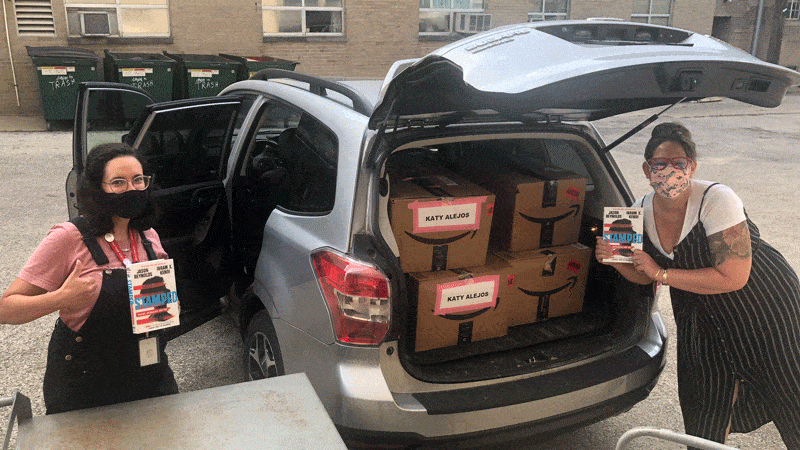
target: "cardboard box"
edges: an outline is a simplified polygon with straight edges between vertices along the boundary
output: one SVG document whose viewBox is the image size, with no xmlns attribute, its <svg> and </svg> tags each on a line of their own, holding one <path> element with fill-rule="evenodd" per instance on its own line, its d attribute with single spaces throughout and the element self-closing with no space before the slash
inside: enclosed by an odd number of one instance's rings
<svg viewBox="0 0 800 450">
<path fill-rule="evenodd" d="M 404 272 L 423 272 L 485 265 L 491 227 L 494 202 L 494 195 L 480 186 L 444 169 L 417 168 L 413 171 L 405 170 L 390 171 L 390 187 L 389 214 L 391 226 L 399 249 L 401 265 Z"/>
<path fill-rule="evenodd" d="M 509 318 L 509 326 L 521 325 L 582 311 L 588 275 L 588 269 L 592 251 L 589 247 L 577 243 L 570 245 L 518 252 L 497 251 L 496 254 L 510 264 L 514 279 L 511 293 L 507 300 L 506 312 Z"/>
<path fill-rule="evenodd" d="M 416 299 L 416 329 L 415 352 L 457 345 L 464 345 L 477 341 L 506 335 L 508 328 L 508 310 L 506 298 L 512 295 L 513 288 L 509 283 L 513 278 L 510 265 L 497 257 L 491 258 L 488 265 L 474 268 L 431 272 L 412 273 L 408 275 L 408 286 L 411 299 Z"/>
<path fill-rule="evenodd" d="M 571 244 L 578 241 L 587 181 L 584 177 L 558 168 L 541 168 L 530 174 L 513 171 L 483 173 L 480 178 L 480 183 L 495 194 L 496 198 L 491 239 L 491 245 L 508 251 L 519 251 Z"/>
</svg>

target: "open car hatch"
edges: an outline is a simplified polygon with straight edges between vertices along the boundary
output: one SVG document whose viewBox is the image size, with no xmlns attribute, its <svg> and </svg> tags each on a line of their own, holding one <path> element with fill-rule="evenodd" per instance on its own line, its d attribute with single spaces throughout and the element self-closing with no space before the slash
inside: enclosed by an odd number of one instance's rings
<svg viewBox="0 0 800 450">
<path fill-rule="evenodd" d="M 460 40 L 435 51 L 399 73 L 384 87 L 383 94 L 370 120 L 370 129 L 420 124 L 443 124 L 463 122 L 492 122 L 536 120 L 540 118 L 574 120 L 593 120 L 637 110 L 675 103 L 683 98 L 696 99 L 714 96 L 730 98 L 762 107 L 778 107 L 789 86 L 800 84 L 800 73 L 758 59 L 717 39 L 678 29 L 637 23 L 594 21 L 568 21 L 556 23 L 530 23 L 507 26 Z"/>
</svg>

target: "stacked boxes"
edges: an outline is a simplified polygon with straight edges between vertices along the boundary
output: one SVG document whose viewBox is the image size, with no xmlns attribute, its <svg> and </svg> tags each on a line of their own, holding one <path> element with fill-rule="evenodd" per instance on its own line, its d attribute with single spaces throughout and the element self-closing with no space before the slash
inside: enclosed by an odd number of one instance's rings
<svg viewBox="0 0 800 450">
<path fill-rule="evenodd" d="M 580 312 L 583 306 L 591 249 L 578 243 L 586 185 L 586 178 L 557 168 L 541 168 L 533 172 L 486 170 L 470 175 L 471 181 L 440 167 L 406 167 L 390 170 L 391 191 L 389 203 L 390 221 L 400 254 L 401 267 L 407 275 L 410 299 L 416 302 L 416 352 L 505 336 L 510 327 Z"/>
</svg>

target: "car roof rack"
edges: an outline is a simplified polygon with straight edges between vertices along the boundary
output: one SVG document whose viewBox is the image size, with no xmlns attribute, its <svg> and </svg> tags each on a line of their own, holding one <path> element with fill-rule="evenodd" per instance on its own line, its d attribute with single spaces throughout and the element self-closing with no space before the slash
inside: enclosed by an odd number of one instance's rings
<svg viewBox="0 0 800 450">
<path fill-rule="evenodd" d="M 327 90 L 331 90 L 348 98 L 353 104 L 352 109 L 366 116 L 370 116 L 374 108 L 370 101 L 356 91 L 344 85 L 328 80 L 302 73 L 281 69 L 268 68 L 260 70 L 251 77 L 251 80 L 289 79 L 309 84 L 308 90 L 313 93 L 324 97 L 328 97 Z"/>
</svg>

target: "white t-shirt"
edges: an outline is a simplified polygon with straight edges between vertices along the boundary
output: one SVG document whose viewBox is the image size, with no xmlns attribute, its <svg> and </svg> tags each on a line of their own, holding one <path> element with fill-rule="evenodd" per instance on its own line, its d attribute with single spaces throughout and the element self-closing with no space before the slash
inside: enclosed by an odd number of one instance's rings
<svg viewBox="0 0 800 450">
<path fill-rule="evenodd" d="M 721 184 L 714 185 L 707 193 L 702 208 L 702 217 L 700 217 L 700 205 L 705 191 L 713 183 L 708 181 L 692 179 L 692 191 L 688 203 L 682 231 L 678 242 L 682 241 L 699 221 L 702 221 L 707 236 L 714 234 L 738 224 L 746 220 L 743 204 L 740 198 L 735 194 L 731 188 Z M 653 244 L 660 252 L 671 259 L 675 256 L 671 253 L 666 253 L 662 248 L 655 225 L 653 207 L 653 201 L 654 191 L 635 201 L 633 207 L 644 207 L 644 225 L 645 231 Z"/>
</svg>

